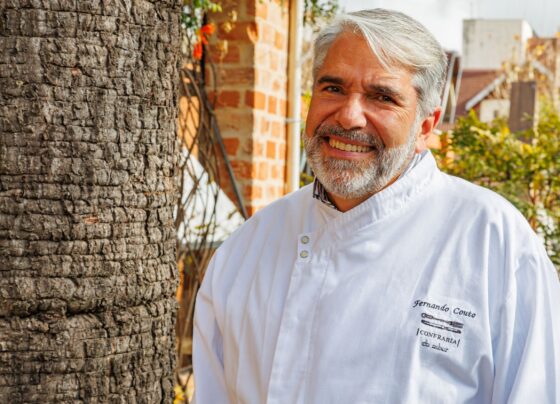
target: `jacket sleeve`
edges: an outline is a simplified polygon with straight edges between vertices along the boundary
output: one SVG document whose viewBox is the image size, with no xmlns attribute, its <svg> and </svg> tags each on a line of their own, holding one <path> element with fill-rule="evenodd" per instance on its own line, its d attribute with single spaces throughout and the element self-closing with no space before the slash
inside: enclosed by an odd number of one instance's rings
<svg viewBox="0 0 560 404">
<path fill-rule="evenodd" d="M 493 342 L 495 355 L 495 376 L 492 403 L 513 403 L 518 404 L 527 403 L 560 404 L 560 287 L 556 270 L 546 254 L 541 244 L 533 248 L 532 254 L 525 254 L 517 260 L 517 266 L 507 292 L 507 296 L 501 309 L 499 334 Z"/>
<path fill-rule="evenodd" d="M 215 264 L 215 258 L 210 263 L 197 296 L 195 308 L 193 344 L 193 364 L 195 385 L 194 404 L 224 404 L 229 402 L 225 383 L 223 359 L 223 338 L 214 306 L 213 289 L 213 279 Z"/>
</svg>

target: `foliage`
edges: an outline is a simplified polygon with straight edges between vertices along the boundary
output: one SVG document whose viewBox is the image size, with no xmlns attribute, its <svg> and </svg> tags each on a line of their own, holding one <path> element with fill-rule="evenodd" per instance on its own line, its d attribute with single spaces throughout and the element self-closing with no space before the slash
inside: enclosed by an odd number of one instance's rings
<svg viewBox="0 0 560 404">
<path fill-rule="evenodd" d="M 494 190 L 512 202 L 524 215 L 535 230 L 543 237 L 546 247 L 553 262 L 560 270 L 560 117 L 557 111 L 549 105 L 544 104 L 541 109 L 539 122 L 534 129 L 518 133 L 511 133 L 503 120 L 496 120 L 489 124 L 481 123 L 473 110 L 467 117 L 460 119 L 452 133 L 443 134 L 442 149 L 435 153 L 443 170 Z"/>
<path fill-rule="evenodd" d="M 209 12 L 220 12 L 222 9 L 221 4 L 208 0 L 183 0 L 183 7 L 181 15 L 181 21 L 183 29 L 189 29 L 195 31 L 202 27 L 205 14 Z"/>
<path fill-rule="evenodd" d="M 220 12 L 222 9 L 220 4 L 209 0 L 184 0 L 181 16 L 181 25 L 183 29 L 183 55 L 190 56 L 196 60 L 202 60 L 204 46 L 208 44 L 208 37 L 212 35 L 215 31 L 215 26 L 212 24 L 205 24 L 205 18 L 207 13 L 214 12 Z"/>
<path fill-rule="evenodd" d="M 339 7 L 338 0 L 304 0 L 304 25 L 310 25 L 316 27 L 320 26 L 322 22 L 328 21 L 332 19 L 339 11 Z"/>
</svg>

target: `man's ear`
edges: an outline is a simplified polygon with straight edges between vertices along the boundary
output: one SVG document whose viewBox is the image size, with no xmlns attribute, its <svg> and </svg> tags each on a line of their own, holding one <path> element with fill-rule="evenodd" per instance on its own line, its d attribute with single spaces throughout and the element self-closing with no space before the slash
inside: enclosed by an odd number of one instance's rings
<svg viewBox="0 0 560 404">
<path fill-rule="evenodd" d="M 441 117 L 442 111 L 440 107 L 437 107 L 432 114 L 427 116 L 421 123 L 419 131 L 416 142 L 416 146 L 415 150 L 417 154 L 427 149 L 427 141 L 428 137 L 432 134 L 438 123 Z"/>
</svg>

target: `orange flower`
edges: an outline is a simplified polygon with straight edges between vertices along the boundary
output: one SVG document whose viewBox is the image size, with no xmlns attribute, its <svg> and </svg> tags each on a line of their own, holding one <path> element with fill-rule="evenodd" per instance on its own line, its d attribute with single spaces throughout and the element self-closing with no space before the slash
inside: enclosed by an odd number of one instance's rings
<svg viewBox="0 0 560 404">
<path fill-rule="evenodd" d="M 196 33 L 200 40 L 203 44 L 208 44 L 208 36 L 213 34 L 215 30 L 215 28 L 214 24 L 210 23 L 205 25 L 198 29 Z"/>
<path fill-rule="evenodd" d="M 200 30 L 201 34 L 206 35 L 212 35 L 215 31 L 215 27 L 213 23 L 209 23 L 201 27 Z"/>
<path fill-rule="evenodd" d="M 194 59 L 199 60 L 203 59 L 202 58 L 203 52 L 203 47 L 202 42 L 198 41 L 194 46 L 193 51 L 193 55 Z"/>
<path fill-rule="evenodd" d="M 203 45 L 208 45 L 208 40 L 207 36 L 212 35 L 215 30 L 214 24 L 210 23 L 205 25 L 204 25 L 196 31 L 196 34 L 199 39 L 197 43 L 194 45 L 193 52 L 193 56 L 195 60 L 201 60 L 203 55 Z"/>
</svg>

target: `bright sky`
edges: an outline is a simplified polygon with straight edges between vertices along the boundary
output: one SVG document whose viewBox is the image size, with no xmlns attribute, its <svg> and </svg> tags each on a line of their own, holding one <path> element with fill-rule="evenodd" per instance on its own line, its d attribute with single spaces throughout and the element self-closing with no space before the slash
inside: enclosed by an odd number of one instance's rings
<svg viewBox="0 0 560 404">
<path fill-rule="evenodd" d="M 381 7 L 401 11 L 415 18 L 425 25 L 437 38 L 446 49 L 461 50 L 462 34 L 462 20 L 470 18 L 501 19 L 526 19 L 539 37 L 550 37 L 560 30 L 560 0 L 555 0 L 339 0 L 340 7 L 348 11 L 352 11 L 367 8 Z"/>
</svg>

